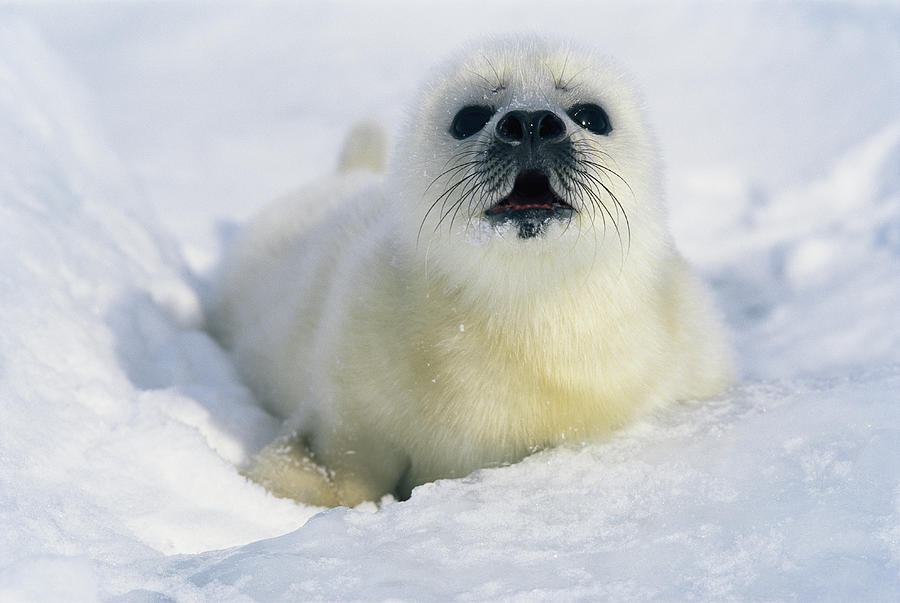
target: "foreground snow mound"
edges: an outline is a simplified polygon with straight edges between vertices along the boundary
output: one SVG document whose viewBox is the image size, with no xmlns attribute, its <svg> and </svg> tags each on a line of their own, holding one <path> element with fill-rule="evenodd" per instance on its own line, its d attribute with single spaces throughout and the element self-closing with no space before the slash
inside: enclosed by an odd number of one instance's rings
<svg viewBox="0 0 900 603">
<path fill-rule="evenodd" d="M 82 94 L 31 29 L 19 23 L 0 23 L 0 294 L 0 417 L 0 568 L 30 554 L 86 555 L 99 559 L 128 560 L 160 552 L 203 550 L 245 542 L 298 525 L 309 514 L 269 497 L 239 477 L 232 465 L 271 436 L 272 420 L 252 405 L 222 353 L 200 330 L 199 302 L 153 225 L 85 109 Z M 253 514 L 261 506 L 268 514 Z"/>
<path fill-rule="evenodd" d="M 320 515 L 292 534 L 231 550 L 132 566 L 135 587 L 186 600 L 239 599 L 243 595 L 258 601 L 384 599 L 400 595 L 411 600 L 451 599 L 598 600 L 646 599 L 887 600 L 900 591 L 900 491 L 884 484 L 900 484 L 900 466 L 895 461 L 900 445 L 900 411 L 896 402 L 900 373 L 897 368 L 840 378 L 744 386 L 714 401 L 683 405 L 616 435 L 608 443 L 541 453 L 511 467 L 480 471 L 463 480 L 442 481 L 417 488 L 409 502 L 387 506 L 377 513 L 337 509 Z"/>
</svg>

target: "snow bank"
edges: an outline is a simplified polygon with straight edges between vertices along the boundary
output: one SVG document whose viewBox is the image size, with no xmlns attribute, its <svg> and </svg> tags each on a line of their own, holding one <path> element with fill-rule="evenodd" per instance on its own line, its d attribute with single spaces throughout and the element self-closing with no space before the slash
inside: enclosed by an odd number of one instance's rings
<svg viewBox="0 0 900 603">
<path fill-rule="evenodd" d="M 892 369 L 847 378 L 745 386 L 718 400 L 681 406 L 623 432 L 607 443 L 540 453 L 513 467 L 480 471 L 465 479 L 442 481 L 417 488 L 408 502 L 386 506 L 379 512 L 335 510 L 316 516 L 301 531 L 223 552 L 171 559 L 154 569 L 152 584 L 170 596 L 206 599 L 247 595 L 259 600 L 390 598 L 400 594 L 411 599 L 448 599 L 601 600 L 646 599 L 888 600 L 898 587 L 898 491 L 884 485 L 900 483 L 900 466 L 892 461 L 900 445 L 895 394 L 900 386 L 900 370 Z"/>
<path fill-rule="evenodd" d="M 214 260 L 215 245 L 189 238 L 251 211 L 253 204 L 332 165 L 344 121 L 374 108 L 391 117 L 428 63 L 473 31 L 445 32 L 455 7 L 403 10 L 404 28 L 351 5 L 334 5 L 310 22 L 308 8 L 140 6 L 7 9 L 0 16 L 0 463 L 0 600 L 119 600 L 488 599 L 809 599 L 894 600 L 900 593 L 900 350 L 900 124 L 896 10 L 878 6 L 756 4 L 727 11 L 681 4 L 652 11 L 618 5 L 573 23 L 571 5 L 548 17 L 546 11 L 513 10 L 502 4 L 487 6 L 484 20 L 603 41 L 641 75 L 670 168 L 673 228 L 681 246 L 713 283 L 735 334 L 745 380 L 718 400 L 675 406 L 602 442 L 543 453 L 516 465 L 422 486 L 405 502 L 323 512 L 272 498 L 234 469 L 274 434 L 276 423 L 256 407 L 221 350 L 203 333 L 199 283 L 178 255 L 187 249 L 196 267 Z M 370 96 L 346 99 L 341 91 L 362 83 Z M 40 23 L 67 61 L 47 45 L 32 23 Z M 372 52 L 322 52 L 360 43 Z"/>
<path fill-rule="evenodd" d="M 705 269 L 718 288 L 735 330 L 746 378 L 772 378 L 846 371 L 900 360 L 900 323 L 893 309 L 900 308 L 900 162 L 900 118 L 869 139 L 857 143 L 835 159 L 832 169 L 810 182 L 771 194 L 749 188 L 735 193 L 742 198 L 741 211 L 693 238 L 692 244 L 716 250 L 716 255 L 705 258 Z"/>
<path fill-rule="evenodd" d="M 4 236 L 0 237 L 0 313 L 3 317 L 0 346 L 0 567 L 29 555 L 50 554 L 123 561 L 158 552 L 207 550 L 282 532 L 303 522 L 310 513 L 268 497 L 236 476 L 233 465 L 270 437 L 275 427 L 271 419 L 251 404 L 249 393 L 237 382 L 226 358 L 201 330 L 199 301 L 145 209 L 85 108 L 84 95 L 29 26 L 7 21 L 0 28 L 0 216 Z"/>
</svg>

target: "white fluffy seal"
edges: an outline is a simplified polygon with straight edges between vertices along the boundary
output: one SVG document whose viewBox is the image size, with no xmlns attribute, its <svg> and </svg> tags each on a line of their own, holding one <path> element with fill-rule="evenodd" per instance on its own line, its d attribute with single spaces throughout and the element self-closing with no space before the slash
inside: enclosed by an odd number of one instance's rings
<svg viewBox="0 0 900 603">
<path fill-rule="evenodd" d="M 260 453 L 245 473 L 277 494 L 315 505 L 353 505 L 391 493 L 403 499 L 419 483 L 465 475 L 478 468 L 517 461 L 538 449 L 602 435 L 665 402 L 716 395 L 731 382 L 730 356 L 717 315 L 701 285 L 678 254 L 667 231 L 658 161 L 636 95 L 614 66 L 566 46 L 521 40 L 479 47 L 448 66 L 420 98 L 384 178 L 356 172 L 339 174 L 264 212 L 242 235 L 225 267 L 212 314 L 212 329 L 233 352 L 237 366 L 265 406 L 285 419 L 283 436 Z M 378 149 L 377 135 L 352 142 L 353 165 L 378 166 L 378 157 L 366 159 L 366 149 Z"/>
</svg>

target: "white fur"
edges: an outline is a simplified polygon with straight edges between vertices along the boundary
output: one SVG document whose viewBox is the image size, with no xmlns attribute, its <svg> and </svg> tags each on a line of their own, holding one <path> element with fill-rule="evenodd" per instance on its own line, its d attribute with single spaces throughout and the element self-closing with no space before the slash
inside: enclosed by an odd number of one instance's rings
<svg viewBox="0 0 900 603">
<path fill-rule="evenodd" d="M 249 226 L 225 267 L 211 327 L 233 351 L 237 366 L 265 406 L 285 419 L 284 436 L 260 453 L 248 474 L 277 494 L 320 505 L 352 505 L 439 478 L 464 476 L 476 468 L 516 461 L 540 448 L 602 435 L 662 403 L 717 394 L 731 382 L 730 354 L 715 312 L 703 288 L 674 249 L 665 223 L 658 163 L 634 92 L 614 66 L 566 48 L 527 40 L 479 48 L 456 61 L 438 76 L 416 107 L 386 177 L 341 173 L 270 209 Z M 500 107 L 481 135 L 490 136 L 500 116 L 510 109 L 550 109 L 562 117 L 573 104 L 591 101 L 604 106 L 614 127 L 609 137 L 591 136 L 565 117 L 567 129 L 600 149 L 623 180 L 610 176 L 605 183 L 621 201 L 628 223 L 610 203 L 611 216 L 588 210 L 578 213 L 570 225 L 553 221 L 544 236 L 524 239 L 486 223 L 482 208 L 463 207 L 454 221 L 435 210 L 422 222 L 430 205 L 447 185 L 447 160 L 465 145 L 447 133 L 454 114 L 465 104 L 489 104 Z"/>
</svg>

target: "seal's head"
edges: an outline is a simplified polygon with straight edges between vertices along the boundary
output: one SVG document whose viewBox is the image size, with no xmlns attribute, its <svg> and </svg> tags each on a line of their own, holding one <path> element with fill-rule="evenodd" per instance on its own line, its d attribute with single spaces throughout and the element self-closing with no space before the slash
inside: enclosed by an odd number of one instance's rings
<svg viewBox="0 0 900 603">
<path fill-rule="evenodd" d="M 574 271 L 581 262 L 596 266 L 606 259 L 620 268 L 627 257 L 667 242 L 658 186 L 658 167 L 634 92 L 620 73 L 608 60 L 600 60 L 564 45 L 552 45 L 533 39 L 519 39 L 478 48 L 455 60 L 435 82 L 417 106 L 400 153 L 394 157 L 394 170 L 409 229 L 438 262 L 444 254 L 454 265 L 464 264 L 463 254 L 482 263 L 495 260 L 506 270 L 560 269 L 559 254 L 565 254 L 565 266 Z M 478 253 L 460 251 L 466 245 L 480 249 Z M 551 260 L 542 263 L 535 255 Z"/>
</svg>

